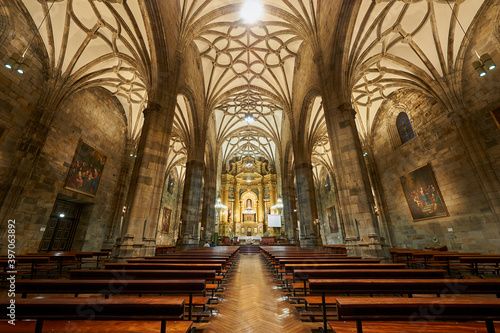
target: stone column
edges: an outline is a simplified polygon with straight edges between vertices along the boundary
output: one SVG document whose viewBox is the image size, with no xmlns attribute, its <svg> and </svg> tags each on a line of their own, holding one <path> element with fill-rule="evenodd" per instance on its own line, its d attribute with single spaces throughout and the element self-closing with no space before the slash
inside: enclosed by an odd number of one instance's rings
<svg viewBox="0 0 500 333">
<path fill-rule="evenodd" d="M 200 219 L 200 207 L 202 196 L 202 191 L 199 190 L 203 187 L 203 176 L 204 162 L 199 160 L 191 160 L 186 163 L 186 171 L 184 191 L 181 214 L 181 221 L 183 222 L 176 246 L 176 251 L 182 251 L 197 248 L 199 244 L 198 227 Z"/>
<path fill-rule="evenodd" d="M 323 247 L 316 227 L 313 222 L 318 218 L 314 186 L 312 170 L 312 165 L 309 163 L 302 163 L 296 165 L 295 169 L 296 175 L 297 195 L 299 203 L 300 234 L 300 246 L 304 248 L 315 249 L 319 250 Z"/>
<path fill-rule="evenodd" d="M 211 242 L 213 233 L 215 229 L 215 209 L 214 207 L 216 203 L 216 185 L 214 177 L 209 177 L 208 175 L 211 171 L 207 170 L 205 174 L 205 183 L 203 191 L 203 209 L 202 213 L 201 222 L 200 239 L 199 246 L 203 246 L 206 241 Z"/>
<path fill-rule="evenodd" d="M 168 125 L 166 112 L 164 112 L 158 104 L 152 103 L 144 110 L 144 123 L 138 149 L 126 203 L 126 212 L 122 229 L 122 236 L 121 243 L 117 245 L 113 255 L 118 260 L 141 256 L 154 255 L 155 249 L 155 237 L 165 177 L 166 159 L 168 152 L 170 136 L 167 132 Z"/>
<path fill-rule="evenodd" d="M 241 205 L 240 200 L 240 196 L 239 191 L 240 193 L 240 187 L 236 179 L 236 183 L 234 187 L 234 192 L 235 190 L 234 197 L 235 197 L 234 204 L 234 212 L 233 221 L 236 223 L 240 223 L 241 221 L 240 217 L 241 213 L 240 207 Z"/>
<path fill-rule="evenodd" d="M 336 133 L 329 136 L 332 143 L 332 152 L 336 170 L 335 174 L 340 207 L 340 215 L 345 227 L 347 249 L 350 254 L 359 255 L 364 257 L 383 258 L 389 258 L 388 249 L 381 244 L 379 238 L 376 218 L 372 209 L 374 202 L 369 182 L 365 163 L 363 159 L 361 146 L 355 122 L 355 111 L 348 105 L 342 105 L 337 109 L 327 109 L 325 104 L 325 114 L 329 115 L 326 119 L 329 133 Z"/>
<path fill-rule="evenodd" d="M 258 206 L 258 222 L 263 223 L 265 222 L 265 218 L 264 213 L 265 215 L 264 206 L 264 188 L 262 184 L 261 184 L 259 185 L 258 186 L 259 195 Z"/>
</svg>

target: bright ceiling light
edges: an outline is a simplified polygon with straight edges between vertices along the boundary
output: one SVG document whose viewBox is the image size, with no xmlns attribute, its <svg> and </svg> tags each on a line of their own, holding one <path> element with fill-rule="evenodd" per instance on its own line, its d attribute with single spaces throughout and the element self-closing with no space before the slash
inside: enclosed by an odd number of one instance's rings
<svg viewBox="0 0 500 333">
<path fill-rule="evenodd" d="M 263 9 L 262 5 L 259 0 L 246 0 L 242 6 L 240 11 L 240 15 L 244 20 L 246 22 L 252 24 L 250 23 L 255 23 L 256 21 L 260 19 L 263 13 Z"/>
<path fill-rule="evenodd" d="M 250 124 L 254 121 L 254 117 L 250 114 L 247 114 L 244 119 L 248 124 Z"/>
</svg>

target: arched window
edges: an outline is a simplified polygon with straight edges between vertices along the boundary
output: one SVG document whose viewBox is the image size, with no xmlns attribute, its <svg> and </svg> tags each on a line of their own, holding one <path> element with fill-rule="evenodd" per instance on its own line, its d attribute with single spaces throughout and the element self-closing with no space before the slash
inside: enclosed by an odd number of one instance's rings
<svg viewBox="0 0 500 333">
<path fill-rule="evenodd" d="M 404 143 L 410 140 L 414 137 L 414 133 L 409 119 L 407 114 L 404 112 L 400 112 L 397 117 L 396 120 L 396 125 L 402 143 Z"/>
</svg>

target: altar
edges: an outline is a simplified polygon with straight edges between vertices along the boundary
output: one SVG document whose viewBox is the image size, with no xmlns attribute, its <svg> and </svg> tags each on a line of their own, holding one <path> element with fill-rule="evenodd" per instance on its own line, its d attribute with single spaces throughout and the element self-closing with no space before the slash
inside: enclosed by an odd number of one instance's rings
<svg viewBox="0 0 500 333">
<path fill-rule="evenodd" d="M 258 240 L 260 242 L 262 238 L 261 236 L 238 236 L 238 240 L 240 241 L 244 241 L 248 243 L 250 241 L 254 241 Z"/>
</svg>

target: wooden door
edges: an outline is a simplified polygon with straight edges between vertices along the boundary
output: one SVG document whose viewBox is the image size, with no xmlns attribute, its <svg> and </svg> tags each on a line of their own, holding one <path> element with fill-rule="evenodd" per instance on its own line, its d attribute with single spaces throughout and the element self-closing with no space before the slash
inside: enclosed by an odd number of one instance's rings
<svg viewBox="0 0 500 333">
<path fill-rule="evenodd" d="M 48 222 L 42 239 L 40 243 L 38 252 L 65 251 L 69 251 L 71 247 L 78 223 L 82 207 L 81 205 L 57 199 Z"/>
</svg>

